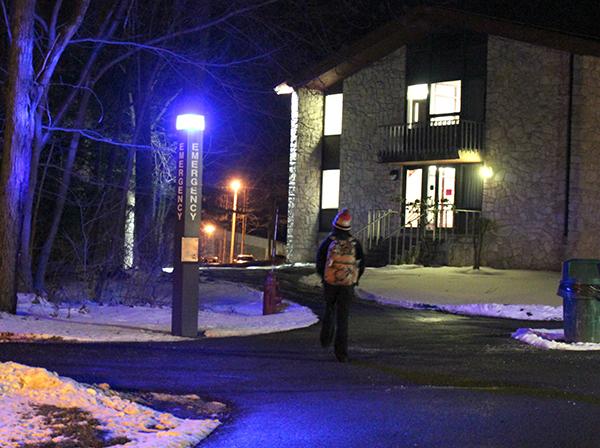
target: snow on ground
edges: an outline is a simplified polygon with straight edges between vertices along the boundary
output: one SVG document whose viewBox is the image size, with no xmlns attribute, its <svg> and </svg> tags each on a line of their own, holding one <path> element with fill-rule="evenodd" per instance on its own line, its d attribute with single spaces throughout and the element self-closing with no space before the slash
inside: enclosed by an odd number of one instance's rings
<svg viewBox="0 0 600 448">
<path fill-rule="evenodd" d="M 74 341 L 105 342 L 181 341 L 187 339 L 170 335 L 171 306 L 153 306 L 103 305 L 89 301 L 70 303 L 54 304 L 32 295 L 19 294 L 17 316 L 0 312 L 0 340 L 49 339 L 56 337 Z M 285 300 L 282 313 L 262 316 L 262 292 L 239 284 L 227 282 L 207 282 L 200 285 L 199 331 L 207 337 L 240 336 L 285 331 L 309 326 L 317 322 L 318 318 L 310 309 Z"/>
<path fill-rule="evenodd" d="M 484 268 L 478 271 L 467 267 L 425 267 L 414 265 L 399 265 L 380 268 L 367 268 L 356 291 L 359 298 L 373 301 L 385 305 L 411 309 L 426 309 L 464 315 L 505 318 L 522 320 L 551 321 L 563 320 L 562 299 L 556 295 L 561 275 L 557 272 L 517 270 L 503 270 Z M 588 350 L 600 350 L 600 344 L 592 343 L 569 343 L 564 341 L 564 333 L 562 329 L 542 329 L 520 328 L 512 334 L 512 338 L 539 348 L 546 349 L 579 351 Z M 320 277 L 315 273 L 300 279 L 305 285 L 321 286 Z"/>
<path fill-rule="evenodd" d="M 562 320 L 562 300 L 556 293 L 560 279 L 560 272 L 514 270 L 500 270 L 485 267 L 479 270 L 474 270 L 469 267 L 425 267 L 414 265 L 393 265 L 380 268 L 367 268 L 357 289 L 357 294 L 361 299 L 374 301 L 387 305 L 413 309 L 433 309 L 457 314 L 507 318 L 527 320 Z M 320 285 L 320 278 L 316 273 L 303 279 L 304 283 L 311 285 Z"/>
<path fill-rule="evenodd" d="M 560 350 L 577 351 L 581 351 L 600 350 L 600 343 L 590 343 L 582 342 L 568 343 L 564 341 L 564 333 L 563 329 L 541 329 L 521 328 L 512 334 L 513 338 L 520 341 L 539 348 L 546 349 Z"/>
<path fill-rule="evenodd" d="M 134 446 L 139 448 L 184 447 L 195 446 L 221 423 L 217 420 L 207 419 L 203 420 L 181 419 L 167 413 L 162 413 L 122 398 L 116 393 L 101 387 L 85 385 L 40 368 L 34 368 L 11 362 L 0 363 L 0 446 L 6 448 L 19 447 L 25 444 L 40 444 L 66 442 L 65 435 L 56 435 L 54 431 L 60 432 L 59 425 L 50 426 L 36 408 L 41 405 L 49 405 L 61 408 L 79 408 L 87 412 L 100 423 L 95 429 L 103 433 L 105 439 L 124 437 L 130 441 L 126 446 Z"/>
</svg>

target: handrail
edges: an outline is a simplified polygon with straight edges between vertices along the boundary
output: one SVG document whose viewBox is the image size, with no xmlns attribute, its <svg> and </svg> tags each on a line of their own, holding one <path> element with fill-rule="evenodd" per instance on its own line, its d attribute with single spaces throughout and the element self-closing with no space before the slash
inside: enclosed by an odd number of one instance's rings
<svg viewBox="0 0 600 448">
<path fill-rule="evenodd" d="M 361 243 L 366 250 L 370 249 L 379 241 L 388 235 L 392 226 L 392 218 L 401 214 L 398 211 L 390 209 L 376 209 L 368 212 L 368 216 L 367 225 L 362 228 L 357 232 L 355 232 L 355 236 Z"/>
<path fill-rule="evenodd" d="M 457 235 L 462 235 L 473 236 L 476 229 L 477 223 L 481 215 L 481 210 L 461 209 L 453 208 L 453 223 L 452 227 L 444 227 L 438 226 L 438 217 L 435 212 L 428 222 L 428 213 L 426 210 L 419 218 L 423 224 L 417 227 L 415 232 L 411 229 L 406 227 L 398 229 L 390 235 L 388 242 L 388 264 L 396 263 L 405 259 L 411 256 L 417 260 L 419 256 L 422 242 L 426 235 L 429 235 L 428 240 L 441 242 L 451 240 Z M 407 236 L 409 241 L 409 248 L 407 251 L 405 247 Z M 399 247 L 398 239 L 402 239 L 402 247 Z M 392 250 L 392 245 L 395 241 L 395 250 Z M 427 228 L 433 224 L 432 228 Z"/>
<path fill-rule="evenodd" d="M 435 210 L 431 215 L 431 208 L 422 210 L 409 221 L 403 223 L 400 218 L 397 225 L 393 227 L 390 220 L 391 215 L 402 217 L 397 211 L 387 210 L 370 212 L 369 217 L 376 217 L 360 230 L 357 234 L 367 252 L 376 246 L 387 245 L 388 258 L 387 263 L 392 264 L 405 261 L 414 262 L 419 256 L 424 237 L 432 241 L 445 241 L 457 234 L 472 235 L 476 228 L 476 222 L 481 214 L 480 210 L 458 209 L 452 207 L 453 214 L 453 227 L 438 226 L 438 214 Z M 443 210 L 446 205 L 441 205 Z"/>
</svg>

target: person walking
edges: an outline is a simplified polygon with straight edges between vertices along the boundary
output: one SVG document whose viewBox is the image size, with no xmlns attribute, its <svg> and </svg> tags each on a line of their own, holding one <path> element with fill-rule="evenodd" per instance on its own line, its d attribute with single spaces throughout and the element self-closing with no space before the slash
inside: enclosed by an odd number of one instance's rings
<svg viewBox="0 0 600 448">
<path fill-rule="evenodd" d="M 354 296 L 354 288 L 365 270 L 363 251 L 359 241 L 350 234 L 351 226 L 351 215 L 348 209 L 344 208 L 337 214 L 332 223 L 332 231 L 321 243 L 317 252 L 316 267 L 323 283 L 326 305 L 320 335 L 320 342 L 323 347 L 327 347 L 332 343 L 335 334 L 334 352 L 338 362 L 348 362 L 348 323 L 350 304 Z"/>
</svg>

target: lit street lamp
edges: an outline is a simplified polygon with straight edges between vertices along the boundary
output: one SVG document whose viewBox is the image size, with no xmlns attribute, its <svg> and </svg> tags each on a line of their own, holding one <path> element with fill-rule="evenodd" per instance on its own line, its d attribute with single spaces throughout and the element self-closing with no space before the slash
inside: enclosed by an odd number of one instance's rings
<svg viewBox="0 0 600 448">
<path fill-rule="evenodd" d="M 176 128 L 180 133 L 176 159 L 176 220 L 174 246 L 173 294 L 172 309 L 172 334 L 177 336 L 196 337 L 198 333 L 198 275 L 199 261 L 198 257 L 199 241 L 199 231 L 201 219 L 202 187 L 202 151 L 203 133 L 205 126 L 204 116 L 195 114 L 177 115 Z"/>
<path fill-rule="evenodd" d="M 216 230 L 216 229 L 215 225 L 209 223 L 205 225 L 204 226 L 202 230 L 205 235 L 206 235 L 205 242 L 205 251 L 209 253 L 208 245 L 209 247 L 209 241 L 211 241 L 213 235 Z M 213 241 L 212 247 L 212 251 L 214 254 L 214 243 Z"/>
<path fill-rule="evenodd" d="M 207 234 L 208 237 L 211 237 L 215 231 L 216 229 L 216 227 L 212 224 L 206 224 L 203 229 L 204 233 Z"/>
<path fill-rule="evenodd" d="M 231 239 L 230 250 L 230 263 L 233 263 L 234 257 L 235 238 L 236 224 L 237 199 L 238 192 L 241 187 L 241 183 L 239 179 L 235 179 L 230 183 L 230 187 L 234 192 L 233 206 L 232 223 Z"/>
</svg>

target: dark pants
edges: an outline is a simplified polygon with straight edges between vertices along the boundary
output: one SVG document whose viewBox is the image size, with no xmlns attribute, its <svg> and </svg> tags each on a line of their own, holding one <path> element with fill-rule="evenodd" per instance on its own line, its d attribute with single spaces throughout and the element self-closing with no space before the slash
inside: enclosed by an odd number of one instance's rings
<svg viewBox="0 0 600 448">
<path fill-rule="evenodd" d="M 354 286 L 337 286 L 324 283 L 324 295 L 326 302 L 326 307 L 322 322 L 320 338 L 322 346 L 328 346 L 332 341 L 335 333 L 335 340 L 334 347 L 336 355 L 341 356 L 347 356 L 348 334 L 348 321 L 350 304 L 354 295 Z"/>
</svg>

